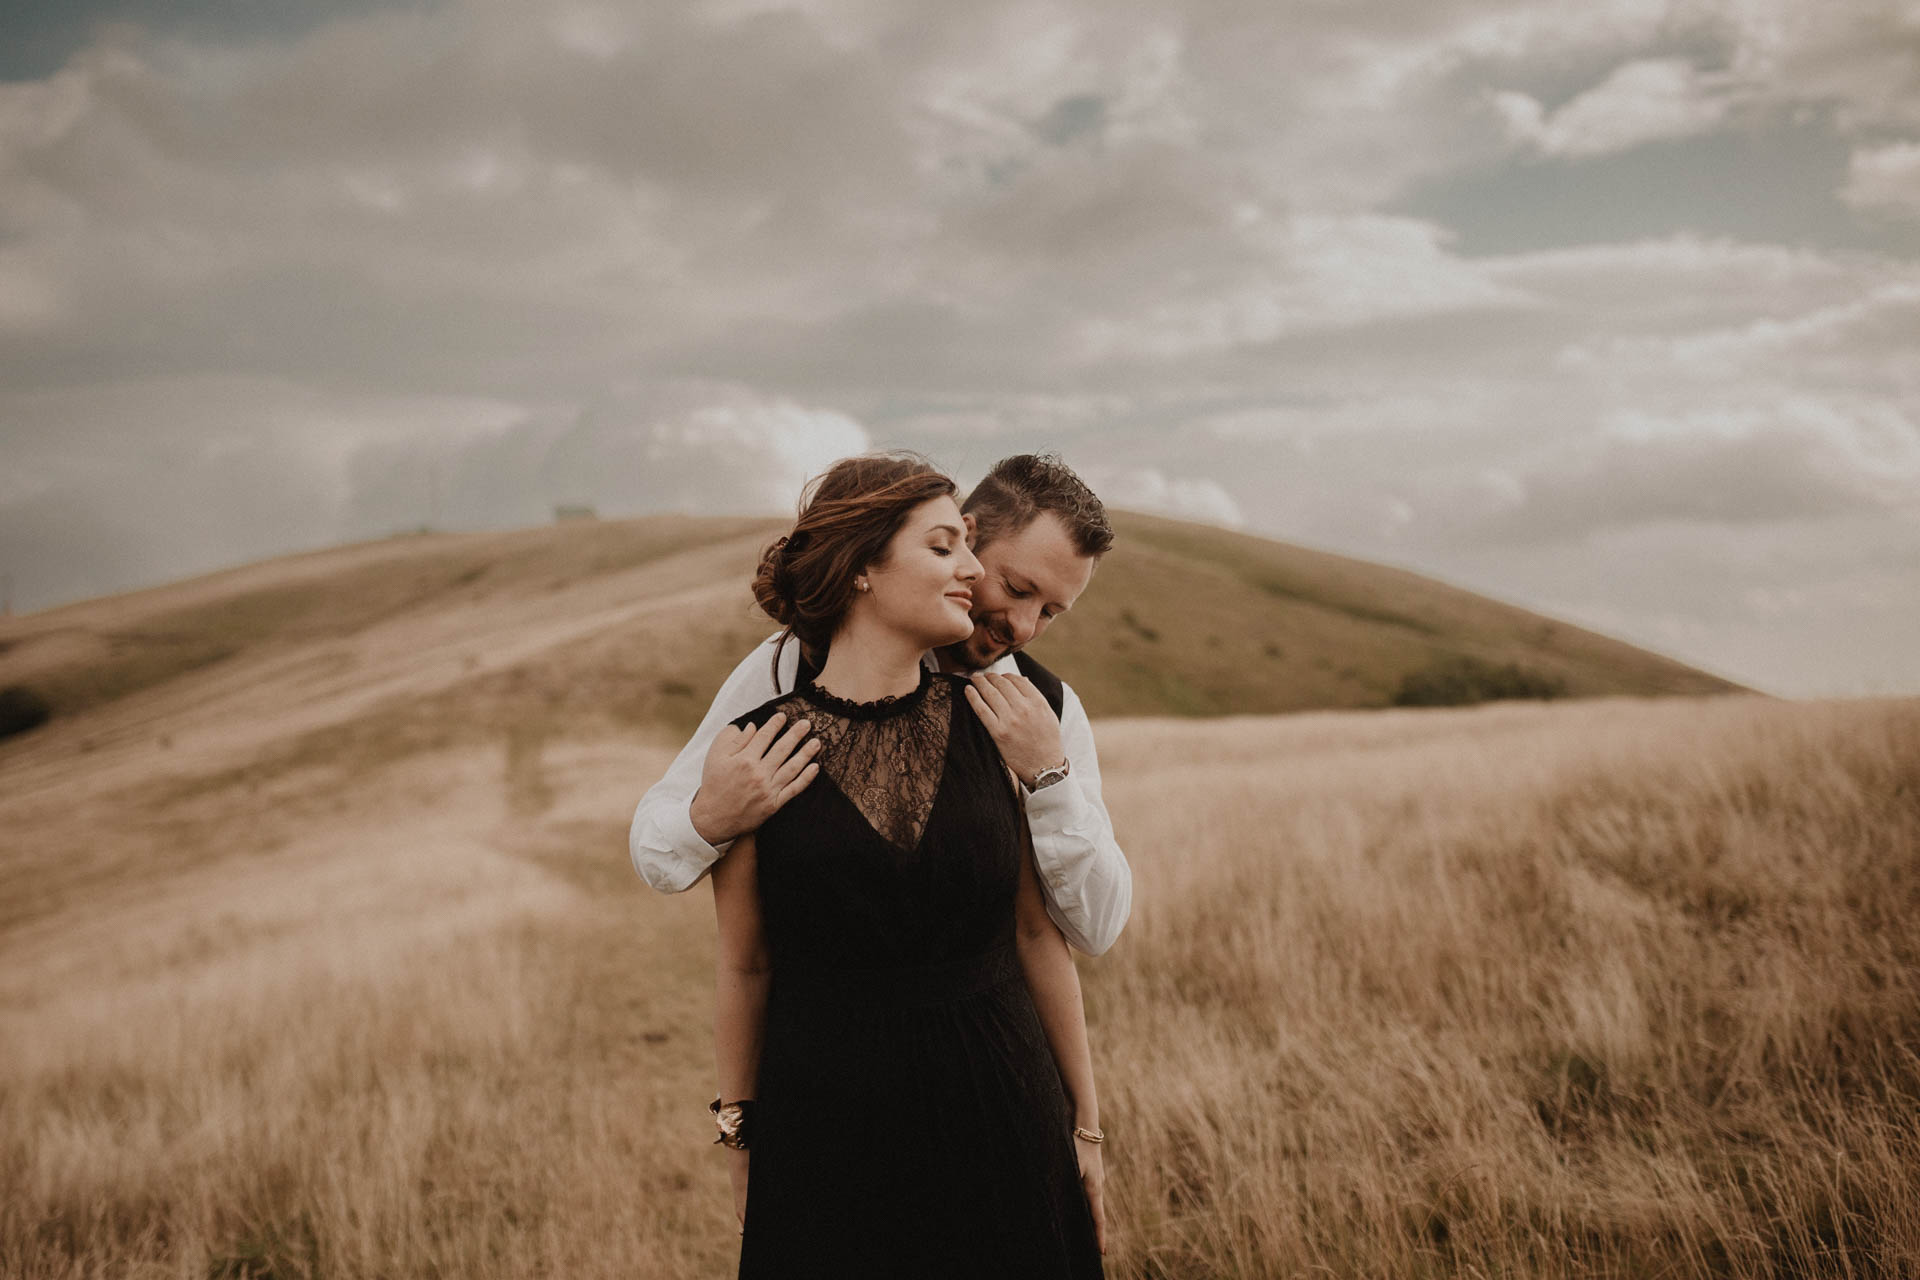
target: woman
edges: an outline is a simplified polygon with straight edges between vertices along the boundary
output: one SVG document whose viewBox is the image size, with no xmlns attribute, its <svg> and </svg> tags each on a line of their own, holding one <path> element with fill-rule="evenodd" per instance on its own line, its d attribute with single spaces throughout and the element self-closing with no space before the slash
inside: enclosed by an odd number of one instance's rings
<svg viewBox="0 0 1920 1280">
<path fill-rule="evenodd" d="M 715 1027 L 721 1094 L 714 1107 L 731 1162 L 743 1234 L 741 1277 L 1094 1277 L 1102 1274 L 1100 1128 L 1078 980 L 1069 951 L 1042 902 L 1015 784 L 964 694 L 968 682 L 923 666 L 922 654 L 971 633 L 969 584 L 979 576 L 950 480 L 917 458 L 865 457 L 843 460 L 818 479 L 794 529 L 764 555 L 753 588 L 762 607 L 823 664 L 814 679 L 735 722 L 767 733 L 804 719 L 820 742 L 815 781 L 722 857 L 712 872 L 720 936 Z"/>
</svg>

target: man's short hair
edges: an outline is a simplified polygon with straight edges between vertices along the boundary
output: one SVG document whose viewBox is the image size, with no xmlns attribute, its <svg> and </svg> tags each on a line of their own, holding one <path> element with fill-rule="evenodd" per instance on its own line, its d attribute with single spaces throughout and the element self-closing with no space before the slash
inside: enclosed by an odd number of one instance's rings
<svg viewBox="0 0 1920 1280">
<path fill-rule="evenodd" d="M 1041 514 L 1051 512 L 1062 520 L 1080 556 L 1098 558 L 1111 548 L 1115 535 L 1100 499 L 1056 454 L 1018 454 L 998 461 L 969 494 L 961 510 L 975 518 L 974 551 L 978 552 L 996 539 L 1021 532 Z"/>
</svg>

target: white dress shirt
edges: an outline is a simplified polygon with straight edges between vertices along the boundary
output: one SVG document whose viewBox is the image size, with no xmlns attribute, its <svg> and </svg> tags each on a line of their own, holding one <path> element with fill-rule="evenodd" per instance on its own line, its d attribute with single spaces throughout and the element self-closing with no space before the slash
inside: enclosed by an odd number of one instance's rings
<svg viewBox="0 0 1920 1280">
<path fill-rule="evenodd" d="M 1114 838 L 1111 821 L 1102 798 L 1099 768 L 1090 722 L 1076 693 L 1063 683 L 1061 733 L 1071 772 L 1064 780 L 1025 795 L 1025 808 L 1048 912 L 1070 944 L 1090 955 L 1100 955 L 1115 942 L 1131 911 L 1131 871 Z M 777 687 L 773 667 L 774 636 L 749 653 L 723 683 L 696 732 L 657 783 L 639 800 L 630 829 L 630 856 L 637 871 L 650 886 L 664 892 L 681 892 L 696 884 L 723 852 L 698 835 L 689 814 L 711 743 L 729 722 L 796 687 L 800 644 L 790 641 L 780 653 Z M 986 669 L 995 673 L 1018 674 L 1011 654 Z"/>
</svg>

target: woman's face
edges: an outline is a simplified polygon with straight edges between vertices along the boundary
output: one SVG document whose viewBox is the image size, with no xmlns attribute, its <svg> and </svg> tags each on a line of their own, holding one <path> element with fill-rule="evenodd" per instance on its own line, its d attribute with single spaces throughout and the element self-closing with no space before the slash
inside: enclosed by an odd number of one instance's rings
<svg viewBox="0 0 1920 1280">
<path fill-rule="evenodd" d="M 921 648 L 933 648 L 965 639 L 973 631 L 971 585 L 980 575 L 982 569 L 965 541 L 963 519 L 954 498 L 943 495 L 913 507 L 888 545 L 881 559 L 866 570 L 870 607 L 876 621 L 914 639 Z"/>
</svg>

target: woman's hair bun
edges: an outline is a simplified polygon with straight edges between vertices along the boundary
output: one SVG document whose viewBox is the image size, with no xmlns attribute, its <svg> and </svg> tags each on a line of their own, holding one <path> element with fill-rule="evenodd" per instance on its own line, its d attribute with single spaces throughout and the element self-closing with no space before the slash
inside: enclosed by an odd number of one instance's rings
<svg viewBox="0 0 1920 1280">
<path fill-rule="evenodd" d="M 782 535 L 763 552 L 752 585 L 752 590 L 757 603 L 775 622 L 783 626 L 790 626 L 794 620 L 797 588 L 789 562 L 789 554 L 798 550 L 796 543 L 804 543 L 805 533 L 797 535 Z"/>
</svg>

